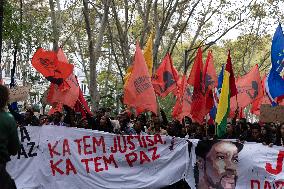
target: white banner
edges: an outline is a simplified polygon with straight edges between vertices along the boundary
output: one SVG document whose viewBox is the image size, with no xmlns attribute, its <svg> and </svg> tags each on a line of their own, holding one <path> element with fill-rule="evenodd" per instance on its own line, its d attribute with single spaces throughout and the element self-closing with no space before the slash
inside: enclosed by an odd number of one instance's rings
<svg viewBox="0 0 284 189">
<path fill-rule="evenodd" d="M 7 166 L 8 171 L 15 180 L 18 188 L 42 189 L 62 189 L 121 188 L 125 189 L 130 188 L 161 188 L 185 178 L 192 189 L 197 188 L 202 189 L 206 188 L 225 189 L 284 189 L 284 169 L 283 165 L 284 155 L 284 148 L 275 146 L 271 148 L 261 144 L 249 143 L 241 144 L 231 140 L 217 141 L 209 141 L 189 140 L 166 136 L 157 135 L 153 136 L 144 135 L 138 136 L 117 135 L 96 131 L 56 126 L 30 127 L 19 128 L 19 135 L 22 145 L 18 155 L 14 156 Z"/>
<path fill-rule="evenodd" d="M 189 162 L 188 145 L 187 141 L 182 139 L 172 137 L 156 135 L 152 136 L 127 136 L 110 134 L 96 131 L 82 129 L 61 127 L 57 126 L 44 126 L 42 127 L 29 127 L 21 128 L 19 132 L 22 144 L 22 149 L 17 156 L 13 157 L 12 161 L 8 164 L 7 168 L 9 172 L 15 180 L 18 188 L 72 189 L 110 188 L 160 188 L 174 183 L 185 177 L 185 173 Z"/>
<path fill-rule="evenodd" d="M 283 162 L 284 156 L 284 148 L 276 146 L 272 148 L 261 144 L 251 143 L 240 144 L 233 141 L 202 141 L 192 140 L 191 157 L 186 179 L 192 189 L 196 188 L 201 189 L 207 188 L 234 189 L 234 188 L 241 189 L 284 189 L 284 166 Z"/>
</svg>

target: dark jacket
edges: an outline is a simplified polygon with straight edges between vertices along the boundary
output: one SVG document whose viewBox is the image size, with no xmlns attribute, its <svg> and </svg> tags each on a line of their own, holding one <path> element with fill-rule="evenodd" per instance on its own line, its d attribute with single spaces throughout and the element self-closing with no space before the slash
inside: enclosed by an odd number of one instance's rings
<svg viewBox="0 0 284 189">
<path fill-rule="evenodd" d="M 10 160 L 10 155 L 16 155 L 20 146 L 20 144 L 17 131 L 16 123 L 14 118 L 10 113 L 4 112 L 0 112 L 0 164 L 6 164 L 6 162 Z"/>
</svg>

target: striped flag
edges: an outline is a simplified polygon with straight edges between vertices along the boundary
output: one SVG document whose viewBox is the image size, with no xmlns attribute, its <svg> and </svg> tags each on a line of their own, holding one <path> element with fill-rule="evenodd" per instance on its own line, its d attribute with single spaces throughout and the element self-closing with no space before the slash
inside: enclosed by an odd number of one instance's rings
<svg viewBox="0 0 284 189">
<path fill-rule="evenodd" d="M 216 119 L 215 121 L 217 126 L 217 137 L 222 138 L 226 133 L 227 118 L 229 114 L 230 110 L 230 99 L 231 97 L 236 95 L 237 91 L 235 83 L 234 72 L 233 74 L 231 59 L 230 55 L 230 51 L 229 50 L 228 57 L 226 67 L 225 67 L 223 79 L 221 91 L 218 105 Z"/>
<path fill-rule="evenodd" d="M 223 79 L 224 75 L 223 76 L 224 70 L 224 64 L 222 64 L 222 68 L 219 74 L 218 79 L 218 83 L 217 88 L 215 87 L 213 95 L 214 102 L 214 106 L 212 108 L 209 113 L 210 117 L 210 123 L 214 124 L 213 123 L 216 117 L 217 109 L 218 104 L 221 90 L 222 86 Z"/>
</svg>

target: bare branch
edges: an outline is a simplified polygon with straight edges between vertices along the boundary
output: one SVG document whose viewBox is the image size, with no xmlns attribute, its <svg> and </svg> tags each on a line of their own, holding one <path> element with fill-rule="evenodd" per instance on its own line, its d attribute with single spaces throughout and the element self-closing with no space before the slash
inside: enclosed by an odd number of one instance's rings
<svg viewBox="0 0 284 189">
<path fill-rule="evenodd" d="M 110 25 L 110 23 L 108 23 L 108 30 L 109 36 L 109 40 L 113 55 L 114 55 L 114 58 L 119 71 L 120 76 L 123 83 L 124 85 L 124 79 L 123 81 L 124 76 L 119 62 L 118 58 L 116 54 L 116 51 L 114 47 L 113 39 L 113 35 Z"/>
<path fill-rule="evenodd" d="M 270 57 L 270 51 L 267 51 L 262 59 L 262 60 L 259 64 L 259 69 L 262 68 L 262 67 L 267 59 Z M 265 68 L 263 70 L 267 68 L 265 66 Z"/>
<path fill-rule="evenodd" d="M 189 20 L 191 17 L 196 7 L 199 3 L 201 0 L 197 0 L 197 1 L 193 6 L 188 16 L 186 21 L 183 26 L 178 35 L 176 38 L 176 39 L 172 46 L 170 54 L 172 54 L 175 47 L 177 43 L 177 42 L 181 35 L 184 31 L 189 21 Z"/>
</svg>

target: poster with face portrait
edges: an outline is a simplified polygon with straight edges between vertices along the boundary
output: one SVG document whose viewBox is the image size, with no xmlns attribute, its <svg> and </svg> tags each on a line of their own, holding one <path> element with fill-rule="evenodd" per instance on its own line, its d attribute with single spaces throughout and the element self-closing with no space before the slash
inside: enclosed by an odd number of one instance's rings
<svg viewBox="0 0 284 189">
<path fill-rule="evenodd" d="M 283 165 L 284 153 L 284 148 L 276 146 L 270 147 L 255 143 L 249 143 L 241 144 L 231 140 L 215 141 L 192 141 L 190 165 L 187 171 L 186 181 L 187 181 L 191 188 L 202 189 L 279 189 L 284 189 L 284 169 Z"/>
</svg>

